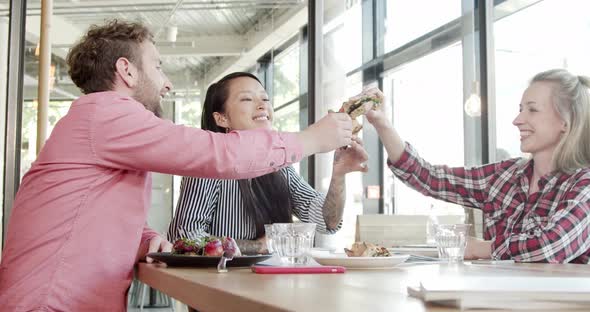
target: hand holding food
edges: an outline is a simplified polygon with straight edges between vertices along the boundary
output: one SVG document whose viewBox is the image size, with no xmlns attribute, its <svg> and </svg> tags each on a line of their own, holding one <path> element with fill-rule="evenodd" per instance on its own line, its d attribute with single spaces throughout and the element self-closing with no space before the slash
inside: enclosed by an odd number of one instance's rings
<svg viewBox="0 0 590 312">
<path fill-rule="evenodd" d="M 303 155 L 308 155 L 314 153 L 320 153 L 329 152 L 336 149 L 350 144 L 352 135 L 352 130 L 350 118 L 348 115 L 339 113 L 330 113 L 304 130 L 299 132 L 298 136 L 303 144 Z"/>
<path fill-rule="evenodd" d="M 359 96 L 354 97 L 343 103 L 342 107 L 340 108 L 339 112 L 344 112 L 348 114 L 351 118 L 353 123 L 353 129 L 352 131 L 353 135 L 357 133 L 362 129 L 362 125 L 360 125 L 356 118 L 365 114 L 370 110 L 376 110 L 381 106 L 383 98 L 374 93 L 363 93 Z"/>
<path fill-rule="evenodd" d="M 385 112 L 383 105 L 380 105 L 369 111 L 365 115 L 368 122 L 372 124 L 376 129 L 391 127 L 391 123 Z M 377 88 L 372 88 L 363 91 L 362 95 L 373 97 L 378 99 L 379 103 L 384 103 L 384 96 L 382 92 Z"/>
</svg>

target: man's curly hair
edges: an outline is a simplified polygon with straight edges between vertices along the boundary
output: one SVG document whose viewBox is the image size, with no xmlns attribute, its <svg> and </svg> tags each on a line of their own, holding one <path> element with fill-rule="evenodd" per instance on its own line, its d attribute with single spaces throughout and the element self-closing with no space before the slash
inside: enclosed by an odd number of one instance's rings
<svg viewBox="0 0 590 312">
<path fill-rule="evenodd" d="M 85 36 L 71 49 L 67 56 L 66 61 L 69 67 L 69 74 L 76 85 L 85 94 L 111 90 L 114 83 L 116 69 L 115 65 L 117 60 L 122 57 L 126 58 L 141 69 L 142 68 L 140 44 L 147 40 L 153 42 L 153 35 L 148 28 L 139 23 L 112 20 L 103 25 L 92 25 Z"/>
</svg>

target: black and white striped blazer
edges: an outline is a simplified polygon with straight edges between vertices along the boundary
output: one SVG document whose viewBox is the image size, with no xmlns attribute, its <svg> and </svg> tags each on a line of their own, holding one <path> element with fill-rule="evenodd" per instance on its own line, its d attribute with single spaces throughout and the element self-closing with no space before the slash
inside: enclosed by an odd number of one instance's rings
<svg viewBox="0 0 590 312">
<path fill-rule="evenodd" d="M 168 234 L 168 240 L 172 242 L 180 238 L 196 238 L 205 235 L 228 236 L 238 239 L 252 240 L 256 238 L 254 222 L 250 217 L 246 217 L 241 194 L 237 180 L 204 179 L 204 178 L 183 177 L 181 182 L 180 195 L 175 214 L 170 224 Z M 317 232 L 333 234 L 340 229 L 341 223 L 335 230 L 328 230 L 323 217 L 322 208 L 326 196 L 315 190 L 297 174 L 293 167 L 289 166 L 280 170 L 287 178 L 293 206 L 293 213 L 301 222 L 315 223 Z"/>
</svg>

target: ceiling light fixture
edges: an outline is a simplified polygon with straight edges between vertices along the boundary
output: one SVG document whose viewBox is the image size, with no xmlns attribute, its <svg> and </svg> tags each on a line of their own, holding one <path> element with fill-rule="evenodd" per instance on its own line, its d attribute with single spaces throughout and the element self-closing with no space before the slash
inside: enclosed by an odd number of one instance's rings
<svg viewBox="0 0 590 312">
<path fill-rule="evenodd" d="M 479 83 L 478 81 L 474 81 L 471 95 L 469 96 L 465 102 L 464 107 L 465 112 L 468 116 L 473 117 L 480 117 L 481 115 L 481 99 L 479 93 Z"/>
<path fill-rule="evenodd" d="M 178 31 L 178 27 L 176 26 L 168 26 L 166 30 L 166 40 L 170 42 L 176 42 L 177 38 Z"/>
</svg>

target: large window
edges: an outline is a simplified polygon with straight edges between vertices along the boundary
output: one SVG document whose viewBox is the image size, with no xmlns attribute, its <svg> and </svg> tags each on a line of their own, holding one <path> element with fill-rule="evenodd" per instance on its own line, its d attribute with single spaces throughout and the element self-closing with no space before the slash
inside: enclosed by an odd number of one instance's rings
<svg viewBox="0 0 590 312">
<path fill-rule="evenodd" d="M 302 127 L 300 120 L 300 85 L 301 81 L 300 76 L 300 51 L 299 42 L 296 41 L 278 54 L 273 60 L 272 89 L 274 116 L 273 126 L 279 131 L 298 132 Z M 300 162 L 292 165 L 298 174 L 300 172 Z"/>
<path fill-rule="evenodd" d="M 324 34 L 324 50 L 323 61 L 324 65 L 322 74 L 325 82 L 332 82 L 337 81 L 343 87 L 345 76 L 351 71 L 362 65 L 362 51 L 363 47 L 362 42 L 363 31 L 362 24 L 362 6 L 360 2 L 353 5 L 325 9 L 335 15 L 330 19 L 326 20 L 322 30 Z M 342 98 L 348 95 L 340 90 L 331 97 L 338 98 Z M 334 86 L 335 90 L 339 86 Z"/>
<path fill-rule="evenodd" d="M 590 19 L 588 15 L 590 8 L 590 2 L 583 0 L 544 0 L 497 21 L 494 25 L 495 44 L 496 104 L 496 134 L 497 154 L 503 157 L 517 157 L 521 155 L 519 144 L 519 137 L 517 129 L 512 125 L 512 120 L 516 117 L 522 94 L 526 88 L 529 81 L 536 73 L 554 68 L 565 68 L 576 74 L 590 75 L 590 44 L 588 40 L 590 36 Z M 508 1 L 507 5 L 511 5 L 513 1 Z"/>
<path fill-rule="evenodd" d="M 176 92 L 173 99 L 174 103 L 174 119 L 175 123 L 195 127 L 200 127 L 201 123 L 202 107 L 201 98 L 205 98 L 200 93 L 196 94 L 185 90 Z M 181 176 L 173 176 L 173 183 L 172 187 L 173 191 L 172 208 L 174 214 L 180 193 Z"/>
<path fill-rule="evenodd" d="M 393 112 L 390 118 L 402 138 L 413 146 L 423 158 L 433 164 L 445 164 L 451 166 L 464 166 L 463 96 L 462 57 L 461 44 L 459 43 L 428 55 L 386 74 L 384 80 L 384 92 L 386 96 L 389 112 Z M 458 206 L 435 200 L 410 189 L 392 175 L 391 171 L 385 166 L 385 186 L 389 195 L 385 199 L 385 212 L 400 214 L 428 214 L 431 206 L 435 206 L 438 214 L 463 214 L 463 210 Z"/>
<path fill-rule="evenodd" d="M 323 117 L 329 109 L 338 110 L 344 101 L 350 97 L 359 93 L 362 89 L 362 82 L 359 75 L 347 76 L 349 72 L 362 65 L 362 6 L 360 2 L 350 1 L 335 1 L 333 7 L 325 7 L 325 23 L 322 28 L 323 38 L 322 94 L 324 100 L 316 104 L 316 112 L 317 118 Z M 356 216 L 363 213 L 363 182 L 362 173 L 354 172 L 346 175 L 346 198 L 342 229 L 334 235 L 316 235 L 316 242 L 319 246 L 332 248 L 341 250 L 354 242 Z M 316 175 L 321 177 L 316 189 L 327 193 L 330 184 L 333 160 L 333 153 L 316 155 Z"/>
<path fill-rule="evenodd" d="M 298 41 L 290 46 L 279 54 L 274 60 L 273 71 L 273 86 L 272 90 L 273 94 L 273 99 L 272 103 L 274 110 L 274 127 L 281 131 L 299 131 L 301 128 L 299 115 L 300 107 L 299 99 L 300 95 L 300 51 Z"/>
<path fill-rule="evenodd" d="M 28 9 L 26 20 L 26 35 L 24 59 L 23 98 L 21 143 L 20 174 L 21 179 L 30 168 L 38 153 L 37 148 L 37 117 L 39 104 L 38 100 L 40 51 L 41 23 L 41 16 Z M 55 125 L 67 112 L 72 101 L 81 94 L 69 77 L 65 58 L 69 48 L 69 44 L 65 48 L 66 38 L 73 40 L 78 38 L 86 30 L 75 27 L 59 17 L 53 17 L 52 28 L 52 46 L 50 60 L 49 83 L 49 101 L 47 109 L 47 134 L 49 135 Z M 61 28 L 67 26 L 71 27 L 69 34 L 58 33 Z"/>
<path fill-rule="evenodd" d="M 184 4 L 192 10 L 178 10 L 170 23 L 161 29 L 156 39 L 166 71 L 176 88 L 165 103 L 167 117 L 185 125 L 200 126 L 202 97 L 208 86 L 230 72 L 250 69 L 265 71 L 264 82 L 272 96 L 275 128 L 284 131 L 298 131 L 306 126 L 308 109 L 315 109 L 318 120 L 330 109 L 338 109 L 343 101 L 359 92 L 368 81 L 375 80 L 382 84 L 391 118 L 397 130 L 428 162 L 453 166 L 474 165 L 480 162 L 481 139 L 481 118 L 464 113 L 465 97 L 472 91 L 472 81 L 477 81 L 479 54 L 473 54 L 479 44 L 472 20 L 465 12 L 478 1 L 444 0 L 354 0 L 352 1 L 323 1 L 324 25 L 320 25 L 323 37 L 321 73 L 322 99 L 312 107 L 307 106 L 306 51 L 301 44 L 305 38 L 306 8 L 298 4 L 283 8 L 270 8 L 253 0 L 251 9 L 229 5 L 213 10 L 204 3 Z M 495 98 L 490 99 L 490 147 L 495 149 L 496 160 L 520 156 L 518 132 L 511 123 L 517 113 L 521 96 L 533 74 L 552 68 L 565 68 L 577 74 L 590 74 L 590 45 L 585 38 L 590 37 L 590 2 L 585 0 L 552 0 L 530 1 L 506 0 L 496 2 L 493 30 L 488 38 L 495 50 L 487 71 L 495 78 L 490 90 L 495 90 Z M 394 178 L 388 168 L 373 165 L 368 174 L 354 173 L 347 176 L 347 196 L 343 229 L 336 235 L 324 238 L 331 247 L 342 247 L 354 241 L 356 215 L 367 211 L 367 184 L 382 184 L 379 210 L 369 209 L 369 213 L 427 214 L 433 205 L 440 214 L 463 214 L 462 208 L 428 198 L 410 189 Z M 56 7 L 52 25 L 51 91 L 49 107 L 49 131 L 67 111 L 70 104 L 80 93 L 68 77 L 64 58 L 74 41 L 79 38 L 91 23 L 100 23 L 114 15 L 108 11 L 95 16 L 82 5 L 76 4 L 76 13 Z M 36 157 L 37 93 L 40 26 L 39 4 L 35 2 L 29 6 L 26 31 L 20 167 L 22 177 Z M 154 205 L 167 208 L 178 184 L 167 175 L 154 175 Z M 4 132 L 8 45 L 0 44 L 0 142 L 4 146 Z M 327 192 L 331 177 L 332 154 L 316 155 L 316 190 Z M 161 25 L 156 11 L 121 3 L 129 11 L 124 19 L 145 21 L 156 32 Z M 8 42 L 9 0 L 0 0 L 0 42 Z M 151 215 L 149 220 L 163 229 L 169 215 Z M 376 136 L 366 129 L 359 135 L 376 146 Z M 170 5 L 163 4 L 161 11 L 170 11 Z M 379 156 L 372 152 L 372 161 Z"/>
<path fill-rule="evenodd" d="M 163 234 L 167 232 L 169 223 L 173 214 L 173 210 L 172 206 L 174 201 L 174 180 L 173 175 L 153 172 L 152 175 L 152 189 L 151 208 L 147 217 L 147 224 L 153 229 Z M 174 102 L 166 102 L 162 104 L 163 112 L 163 117 L 170 120 L 174 120 L 174 113 L 175 107 Z"/>
<path fill-rule="evenodd" d="M 301 127 L 299 117 L 299 101 L 296 100 L 282 107 L 274 113 L 274 127 L 280 131 L 295 132 L 299 131 Z"/>
<path fill-rule="evenodd" d="M 391 51 L 461 16 L 461 0 L 439 0 L 435 1 L 429 0 L 414 0 L 410 1 L 404 0 L 388 0 L 386 13 L 384 42 L 385 52 Z"/>
<path fill-rule="evenodd" d="M 300 83 L 300 61 L 299 44 L 296 42 L 276 56 L 274 60 L 273 83 L 273 107 L 277 110 L 287 104 L 299 98 L 300 93 L 299 89 Z"/>
</svg>

